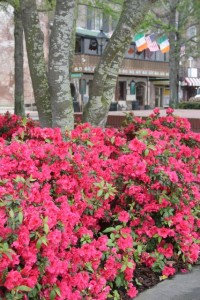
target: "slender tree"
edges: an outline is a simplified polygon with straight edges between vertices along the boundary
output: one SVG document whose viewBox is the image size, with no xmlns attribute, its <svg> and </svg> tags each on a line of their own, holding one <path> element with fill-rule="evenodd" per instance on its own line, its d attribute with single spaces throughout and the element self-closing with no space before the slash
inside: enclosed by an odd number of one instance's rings
<svg viewBox="0 0 200 300">
<path fill-rule="evenodd" d="M 23 28 L 21 16 L 21 12 L 18 4 L 14 7 L 14 53 L 15 73 L 15 96 L 14 113 L 17 115 L 25 116 L 24 97 L 24 81 L 23 60 L 24 56 L 23 41 Z"/>
<path fill-rule="evenodd" d="M 26 45 L 29 66 L 33 88 L 35 100 L 38 112 L 40 122 L 42 127 L 52 127 L 52 120 L 50 100 L 50 95 L 48 81 L 47 72 L 44 55 L 43 46 L 44 39 L 43 34 L 40 27 L 39 19 L 35 0 L 20 0 L 20 4 L 22 16 L 22 21 L 24 30 Z"/>
<path fill-rule="evenodd" d="M 22 15 L 22 20 L 24 29 L 28 59 L 34 94 L 36 104 L 38 111 L 40 123 L 44 127 L 59 127 L 64 131 L 66 127 L 71 130 L 74 124 L 73 119 L 73 110 L 70 90 L 69 69 L 70 47 L 71 40 L 72 38 L 73 26 L 75 26 L 74 15 L 77 1 L 75 0 L 68 1 L 62 0 L 57 0 L 50 40 L 49 55 L 49 67 L 47 71 L 44 57 L 43 44 L 44 41 L 42 32 L 40 26 L 37 8 L 36 4 L 36 0 L 20 0 Z"/>
<path fill-rule="evenodd" d="M 53 127 L 65 128 L 65 125 L 68 129 L 72 129 L 74 125 L 73 112 L 71 92 L 70 87 L 70 83 L 69 64 L 71 55 L 70 46 L 73 36 L 75 33 L 73 29 L 75 26 L 74 19 L 75 21 L 75 13 L 76 1 L 57 0 L 53 26 L 52 29 L 50 38 L 49 61 L 49 82 L 51 102 L 52 112 L 52 121 Z"/>
<path fill-rule="evenodd" d="M 10 4 L 13 8 L 14 14 L 14 79 L 15 83 L 14 96 L 14 110 L 15 114 L 23 116 L 25 115 L 24 98 L 24 92 L 23 71 L 23 53 L 24 55 L 23 46 L 23 28 L 21 18 L 21 14 L 19 4 L 19 0 L 4 0 L 2 1 L 0 0 L 0 9 L 3 9 L 7 14 L 8 12 L 8 7 Z"/>
<path fill-rule="evenodd" d="M 84 109 L 83 116 L 83 121 L 89 122 L 93 125 L 103 127 L 106 125 L 107 117 L 109 111 L 109 107 L 112 100 L 119 70 L 123 60 L 126 51 L 128 46 L 131 42 L 134 34 L 140 26 L 141 22 L 153 3 L 158 2 L 155 0 L 125 0 L 123 5 L 123 9 L 117 27 L 107 45 L 102 56 L 98 65 L 95 70 L 91 95 L 91 97 L 88 102 Z"/>
<path fill-rule="evenodd" d="M 179 80 L 180 70 L 181 52 L 181 48 L 184 47 L 185 51 L 184 57 L 188 59 L 188 56 L 196 56 L 199 42 L 198 36 L 194 37 L 187 37 L 187 29 L 193 25 L 199 25 L 199 12 L 200 6 L 198 0 L 161 0 L 156 4 L 159 4 L 157 8 L 152 9 L 150 17 L 149 17 L 147 26 L 151 28 L 157 32 L 159 29 L 160 35 L 165 34 L 168 36 L 170 45 L 169 58 L 169 68 L 170 102 L 170 106 L 176 107 L 179 100 Z"/>
</svg>

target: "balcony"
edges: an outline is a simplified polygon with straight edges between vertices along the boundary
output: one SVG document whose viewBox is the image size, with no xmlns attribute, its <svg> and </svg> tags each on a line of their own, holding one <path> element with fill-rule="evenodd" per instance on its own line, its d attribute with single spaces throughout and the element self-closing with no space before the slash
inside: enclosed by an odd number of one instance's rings
<svg viewBox="0 0 200 300">
<path fill-rule="evenodd" d="M 121 75 L 132 76 L 157 77 L 168 78 L 169 76 L 169 66 L 168 62 L 150 61 L 146 60 L 130 59 L 124 59 L 122 66 L 119 73 Z M 73 72 L 78 73 L 86 73 L 90 74 L 94 73 L 94 70 L 100 59 L 100 56 L 98 55 L 76 54 L 74 58 L 73 68 Z"/>
</svg>

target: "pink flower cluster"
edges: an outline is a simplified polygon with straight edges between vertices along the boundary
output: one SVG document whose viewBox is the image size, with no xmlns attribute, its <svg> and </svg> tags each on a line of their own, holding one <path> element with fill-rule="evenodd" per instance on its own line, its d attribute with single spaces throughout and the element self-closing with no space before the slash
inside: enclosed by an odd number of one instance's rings
<svg viewBox="0 0 200 300">
<path fill-rule="evenodd" d="M 157 110 L 148 120 L 134 119 L 126 127 L 119 129 L 107 129 L 93 128 L 88 124 L 82 124 L 63 138 L 59 129 L 43 129 L 32 126 L 18 126 L 13 134 L 11 141 L 7 141 L 3 135 L 0 142 L 0 298 L 16 297 L 20 299 L 105 300 L 120 288 L 126 290 L 128 296 L 134 298 L 137 294 L 137 283 L 134 279 L 134 272 L 138 265 L 143 264 L 166 276 L 172 276 L 176 271 L 175 264 L 183 260 L 185 268 L 196 261 L 199 255 L 199 223 L 198 208 L 200 196 L 199 186 L 200 182 L 200 135 L 191 132 L 187 121 L 173 116 L 170 109 L 165 117 L 160 118 Z M 173 261 L 173 267 L 168 263 Z"/>
</svg>

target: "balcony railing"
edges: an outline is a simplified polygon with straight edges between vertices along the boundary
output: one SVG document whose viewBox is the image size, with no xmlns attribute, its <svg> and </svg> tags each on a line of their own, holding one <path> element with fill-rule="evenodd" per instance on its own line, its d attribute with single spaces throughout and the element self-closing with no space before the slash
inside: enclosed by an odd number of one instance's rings
<svg viewBox="0 0 200 300">
<path fill-rule="evenodd" d="M 163 77 L 168 78 L 169 76 L 169 65 L 167 62 L 149 61 L 140 60 L 134 59 L 124 59 L 122 66 L 119 73 L 121 75 L 136 75 L 140 76 L 159 77 Z M 76 54 L 74 58 L 73 68 L 73 72 L 88 73 L 94 73 L 94 70 L 100 59 L 100 56 L 95 55 L 77 54 Z"/>
</svg>

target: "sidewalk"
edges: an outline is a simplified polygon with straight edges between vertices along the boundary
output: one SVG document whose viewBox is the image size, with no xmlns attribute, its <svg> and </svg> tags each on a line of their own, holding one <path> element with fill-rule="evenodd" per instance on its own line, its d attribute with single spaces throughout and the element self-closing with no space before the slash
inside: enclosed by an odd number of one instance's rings
<svg viewBox="0 0 200 300">
<path fill-rule="evenodd" d="M 141 293 L 135 298 L 133 299 L 140 300 L 200 300 L 200 266 L 194 266 L 191 272 L 185 274 L 183 273 L 175 275 L 175 277 L 171 279 L 168 279 L 160 283 L 152 288 L 145 291 Z"/>
<path fill-rule="evenodd" d="M 26 116 L 28 113 L 30 117 L 35 120 L 38 120 L 38 112 L 33 110 L 25 109 Z M 0 105 L 0 114 L 5 114 L 8 110 L 12 115 L 14 112 L 14 107 L 1 107 Z"/>
<path fill-rule="evenodd" d="M 179 109 L 175 109 L 173 114 L 184 118 L 199 119 L 200 119 L 200 110 Z M 153 112 L 152 108 L 151 110 L 134 110 L 130 111 L 136 116 L 139 116 L 144 117 L 148 116 L 153 113 Z M 124 115 L 129 112 L 127 111 L 113 111 L 109 112 L 109 115 Z M 166 109 L 160 109 L 160 114 L 161 116 L 165 116 L 166 114 Z M 200 298 L 198 299 L 200 300 Z"/>
<path fill-rule="evenodd" d="M 199 119 L 200 119 L 200 110 L 191 110 L 187 109 L 187 110 L 180 109 L 176 109 L 174 112 L 174 114 L 184 118 Z M 135 116 L 139 116 L 143 117 L 148 116 L 154 111 L 152 110 L 135 110 L 131 111 Z M 111 111 L 110 110 L 109 115 L 112 115 L 123 116 L 130 112 L 128 111 Z M 38 119 L 38 115 L 37 111 L 30 110 L 26 109 L 26 114 L 29 114 L 31 118 L 36 119 Z M 11 113 L 15 112 L 13 107 L 0 107 L 0 114 L 4 114 L 7 110 L 8 111 Z M 165 109 L 161 109 L 160 111 L 160 115 L 163 116 L 167 115 L 166 114 L 166 110 Z M 200 300 L 200 296 L 199 299 Z"/>
</svg>

